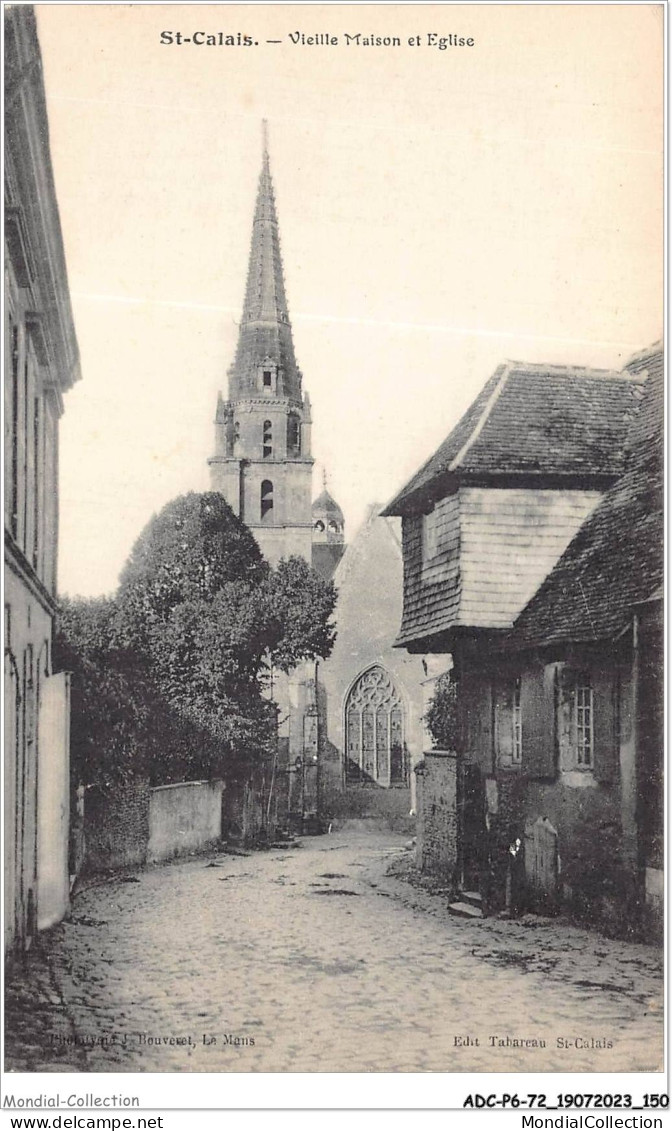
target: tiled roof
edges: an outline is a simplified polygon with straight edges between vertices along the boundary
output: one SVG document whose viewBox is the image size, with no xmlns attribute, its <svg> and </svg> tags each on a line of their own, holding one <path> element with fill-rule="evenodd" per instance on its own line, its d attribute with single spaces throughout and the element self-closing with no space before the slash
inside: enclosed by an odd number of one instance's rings
<svg viewBox="0 0 672 1131">
<path fill-rule="evenodd" d="M 658 350 L 636 360 L 636 372 L 648 375 L 639 411 L 631 426 L 625 447 L 627 462 L 625 470 L 580 529 L 557 564 L 517 620 L 506 644 L 519 647 L 548 645 L 561 642 L 598 640 L 616 637 L 629 623 L 634 606 L 660 594 L 664 576 L 663 543 L 664 499 L 664 381 L 662 352 Z"/>
<path fill-rule="evenodd" d="M 506 362 L 497 369 L 468 410 L 441 446 L 383 511 L 386 515 L 406 513 L 414 509 L 446 473 L 456 473 L 462 478 L 502 476 L 567 477 L 587 476 L 607 481 L 623 471 L 623 444 L 641 392 L 640 379 L 636 373 L 594 369 Z"/>
</svg>

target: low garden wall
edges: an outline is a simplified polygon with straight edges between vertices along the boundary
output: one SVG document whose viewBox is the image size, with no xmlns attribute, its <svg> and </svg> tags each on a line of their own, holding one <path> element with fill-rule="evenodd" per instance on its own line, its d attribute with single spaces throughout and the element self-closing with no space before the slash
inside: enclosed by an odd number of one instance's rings
<svg viewBox="0 0 672 1131">
<path fill-rule="evenodd" d="M 175 784 L 151 788 L 149 800 L 149 834 L 146 860 L 153 862 L 165 860 L 204 848 L 218 841 L 221 835 L 223 782 L 219 781 L 200 781 Z"/>
<path fill-rule="evenodd" d="M 111 871 L 169 859 L 206 848 L 220 839 L 222 830 L 222 803 L 223 783 L 219 781 L 189 782 L 151 788 L 145 780 L 107 790 L 96 787 L 86 789 L 83 796 L 82 845 L 78 854 L 81 870 L 87 872 Z"/>
</svg>

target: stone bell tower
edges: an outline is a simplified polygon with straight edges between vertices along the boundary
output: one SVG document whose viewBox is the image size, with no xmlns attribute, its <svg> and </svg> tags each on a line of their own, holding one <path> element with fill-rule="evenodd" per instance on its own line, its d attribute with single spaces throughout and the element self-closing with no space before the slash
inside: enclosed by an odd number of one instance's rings
<svg viewBox="0 0 672 1131">
<path fill-rule="evenodd" d="M 263 126 L 263 155 L 254 215 L 246 291 L 235 358 L 228 372 L 228 400 L 218 399 L 215 423 L 215 455 L 208 460 L 212 489 L 221 492 L 237 515 L 250 527 L 265 557 L 274 565 L 280 558 L 298 554 L 311 562 L 312 517 L 311 510 L 313 460 L 311 456 L 311 416 L 309 396 L 302 389 L 302 375 L 296 360 L 285 291 L 275 199 L 270 170 L 266 122 Z"/>
</svg>

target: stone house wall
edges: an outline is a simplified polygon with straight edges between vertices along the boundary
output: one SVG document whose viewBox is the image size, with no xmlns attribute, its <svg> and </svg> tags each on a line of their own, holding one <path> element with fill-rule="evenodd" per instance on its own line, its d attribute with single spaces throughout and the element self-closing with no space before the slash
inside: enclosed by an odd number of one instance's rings
<svg viewBox="0 0 672 1131">
<path fill-rule="evenodd" d="M 425 754 L 423 760 L 415 769 L 417 784 L 417 837 L 416 860 L 420 871 L 441 876 L 451 883 L 456 882 L 459 859 L 458 800 L 458 758 L 454 752 L 432 751 Z"/>
</svg>

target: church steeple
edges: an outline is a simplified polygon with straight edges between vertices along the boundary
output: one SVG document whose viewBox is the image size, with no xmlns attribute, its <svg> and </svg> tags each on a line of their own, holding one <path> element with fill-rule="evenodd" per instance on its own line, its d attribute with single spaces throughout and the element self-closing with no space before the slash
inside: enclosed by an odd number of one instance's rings
<svg viewBox="0 0 672 1131">
<path fill-rule="evenodd" d="M 275 199 L 271 177 L 266 127 L 264 122 L 262 166 L 257 189 L 245 299 L 234 362 L 229 369 L 229 400 L 218 399 L 215 423 L 215 453 L 209 460 L 212 490 L 221 491 L 237 515 L 253 530 L 264 555 L 273 562 L 296 553 L 311 560 L 311 485 L 313 460 L 311 454 L 311 412 L 308 394 L 302 391 L 302 375 L 297 367 L 286 300 Z"/>
<path fill-rule="evenodd" d="M 262 166 L 259 178 L 253 224 L 244 306 L 234 363 L 229 370 L 229 400 L 234 401 L 261 392 L 263 396 L 270 393 L 301 404 L 301 375 L 296 362 L 286 296 L 278 227 L 278 220 L 269 160 L 267 125 L 264 121 Z"/>
</svg>

